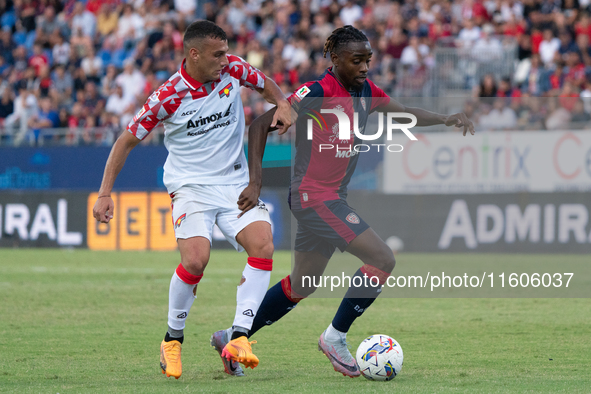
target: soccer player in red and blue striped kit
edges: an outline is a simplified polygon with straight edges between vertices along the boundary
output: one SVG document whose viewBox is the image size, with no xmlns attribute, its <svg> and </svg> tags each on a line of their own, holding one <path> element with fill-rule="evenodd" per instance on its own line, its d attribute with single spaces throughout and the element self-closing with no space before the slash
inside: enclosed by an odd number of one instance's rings
<svg viewBox="0 0 591 394">
<path fill-rule="evenodd" d="M 355 154 L 344 155 L 334 150 L 320 150 L 321 146 L 339 145 L 339 150 L 348 149 L 362 141 L 354 136 L 348 140 L 339 140 L 337 123 L 314 124 L 312 139 L 307 139 L 306 116 L 300 116 L 296 124 L 296 149 L 294 173 L 291 183 L 290 208 L 298 223 L 295 245 L 295 260 L 292 273 L 268 290 L 249 331 L 249 337 L 264 326 L 274 323 L 290 311 L 302 300 L 315 291 L 314 285 L 305 287 L 302 280 L 303 276 L 320 277 L 336 248 L 346 251 L 359 258 L 363 263 L 354 276 L 376 278 L 382 286 L 396 264 L 391 250 L 368 224 L 348 205 L 346 199 L 347 187 L 359 157 Z M 319 80 L 302 85 L 288 100 L 297 114 L 309 113 L 311 108 L 336 108 L 345 112 L 353 124 L 353 111 L 358 114 L 359 131 L 363 132 L 369 114 L 373 111 L 410 113 L 417 118 L 417 126 L 442 125 L 463 127 L 463 134 L 474 133 L 473 123 L 462 113 L 447 116 L 416 108 L 406 107 L 389 97 L 366 77 L 373 52 L 367 37 L 359 30 L 351 26 L 345 26 L 334 31 L 325 43 L 324 54 L 330 53 L 332 65 Z M 328 357 L 336 371 L 351 377 L 360 376 L 360 371 L 346 344 L 346 335 L 353 322 L 370 306 L 381 292 L 381 286 L 372 285 L 365 280 L 363 286 L 349 288 L 332 322 L 320 336 L 318 343 L 319 349 Z M 268 132 L 275 130 L 271 126 L 275 108 L 254 121 L 249 130 L 249 157 L 250 183 L 240 197 L 239 206 L 244 212 L 255 206 L 260 192 L 262 172 L 262 158 Z M 336 116 L 325 116 L 329 120 L 335 120 Z"/>
</svg>

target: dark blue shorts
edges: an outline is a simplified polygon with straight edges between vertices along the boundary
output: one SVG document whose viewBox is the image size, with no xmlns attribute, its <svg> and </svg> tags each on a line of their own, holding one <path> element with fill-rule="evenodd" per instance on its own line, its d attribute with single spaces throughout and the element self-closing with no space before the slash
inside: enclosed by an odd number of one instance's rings
<svg viewBox="0 0 591 394">
<path fill-rule="evenodd" d="M 304 252 L 317 251 L 329 259 L 338 247 L 342 252 L 346 249 L 350 242 L 370 227 L 344 200 L 338 200 L 326 201 L 312 207 L 303 209 L 292 209 L 292 213 L 297 220 L 298 225 L 295 242 L 295 251 Z"/>
</svg>

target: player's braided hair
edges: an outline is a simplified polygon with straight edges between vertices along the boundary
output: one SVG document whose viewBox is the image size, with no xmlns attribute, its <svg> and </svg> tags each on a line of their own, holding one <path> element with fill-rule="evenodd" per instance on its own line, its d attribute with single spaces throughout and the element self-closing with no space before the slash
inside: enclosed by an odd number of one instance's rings
<svg viewBox="0 0 591 394">
<path fill-rule="evenodd" d="M 335 53 L 341 49 L 345 45 L 350 42 L 364 42 L 369 41 L 363 32 L 350 25 L 347 25 L 340 28 L 335 29 L 332 33 L 327 39 L 324 46 L 323 56 L 326 57 L 327 52 Z"/>
</svg>

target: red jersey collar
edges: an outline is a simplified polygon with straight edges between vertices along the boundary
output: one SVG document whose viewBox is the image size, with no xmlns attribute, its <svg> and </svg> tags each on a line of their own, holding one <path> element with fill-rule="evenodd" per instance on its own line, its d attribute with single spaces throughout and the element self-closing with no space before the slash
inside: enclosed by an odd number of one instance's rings
<svg viewBox="0 0 591 394">
<path fill-rule="evenodd" d="M 200 88 L 203 84 L 199 82 L 190 76 L 185 69 L 186 59 L 183 59 L 181 66 L 180 71 L 181 76 L 183 79 L 191 89 L 196 90 Z"/>
</svg>

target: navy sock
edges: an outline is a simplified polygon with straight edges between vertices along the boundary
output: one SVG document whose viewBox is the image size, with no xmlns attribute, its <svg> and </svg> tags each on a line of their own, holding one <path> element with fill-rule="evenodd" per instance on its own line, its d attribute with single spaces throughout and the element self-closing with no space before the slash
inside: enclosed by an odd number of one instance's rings
<svg viewBox="0 0 591 394">
<path fill-rule="evenodd" d="M 282 287 L 282 280 L 272 287 L 268 289 L 255 317 L 248 336 L 251 336 L 264 326 L 273 324 L 285 315 L 298 304 L 287 297 Z"/>
<path fill-rule="evenodd" d="M 360 268 L 352 278 L 351 285 L 344 297 L 332 322 L 332 326 L 339 331 L 344 332 L 348 332 L 355 319 L 362 315 L 365 310 L 374 302 L 381 292 L 382 285 L 376 287 L 371 285 L 368 277 L 366 282 Z M 359 280 L 353 280 L 357 277 L 361 277 L 363 285 L 359 287 L 354 286 L 354 283 L 360 283 Z"/>
</svg>

